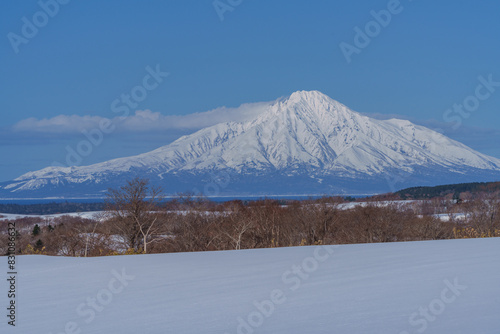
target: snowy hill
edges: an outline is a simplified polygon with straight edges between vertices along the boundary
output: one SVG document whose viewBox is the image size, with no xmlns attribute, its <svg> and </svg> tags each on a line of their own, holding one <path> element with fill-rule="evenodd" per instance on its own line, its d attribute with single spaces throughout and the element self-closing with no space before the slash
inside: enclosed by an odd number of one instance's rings
<svg viewBox="0 0 500 334">
<path fill-rule="evenodd" d="M 18 271 L 17 328 L 10 328 L 4 318 L 0 325 L 0 333 L 101 333 L 151 333 L 213 334 L 260 333 L 264 334 L 317 333 L 346 333 L 353 334 L 390 333 L 411 334 L 420 332 L 442 334 L 498 333 L 500 326 L 500 258 L 500 238 L 356 245 L 346 245 L 335 248 L 304 247 L 197 253 L 188 253 L 90 258 L 74 258 L 31 256 L 17 256 Z M 7 291 L 7 281 L 3 279 L 0 284 L 1 291 Z"/>
<path fill-rule="evenodd" d="M 98 195 L 111 186 L 123 184 L 124 179 L 140 175 L 162 185 L 171 193 L 197 189 L 202 192 L 211 183 L 215 183 L 217 194 L 243 194 L 328 193 L 385 192 L 393 190 L 397 181 L 397 188 L 418 185 L 432 185 L 438 182 L 457 182 L 490 181 L 500 178 L 500 160 L 477 152 L 436 132 L 404 120 L 376 120 L 353 111 L 340 103 L 317 91 L 299 91 L 286 98 L 281 98 L 270 104 L 251 121 L 236 123 L 222 123 L 183 137 L 168 145 L 141 155 L 113 160 L 89 166 L 75 167 L 51 167 L 29 173 L 2 185 L 1 194 L 5 197 L 15 197 L 23 194 L 66 195 Z"/>
</svg>

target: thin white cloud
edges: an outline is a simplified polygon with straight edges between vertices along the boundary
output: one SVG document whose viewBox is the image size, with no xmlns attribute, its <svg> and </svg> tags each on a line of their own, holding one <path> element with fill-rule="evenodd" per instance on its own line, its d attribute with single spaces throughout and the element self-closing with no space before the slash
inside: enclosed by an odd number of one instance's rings
<svg viewBox="0 0 500 334">
<path fill-rule="evenodd" d="M 50 133 L 59 134 L 77 132 L 97 126 L 104 118 L 97 116 L 60 115 L 59 115 L 52 118 L 46 118 L 42 119 L 30 118 L 20 121 L 13 126 L 13 130 L 16 132 L 27 132 Z"/>
<path fill-rule="evenodd" d="M 13 132 L 25 133 L 66 134 L 79 133 L 84 130 L 89 130 L 94 128 L 98 128 L 101 122 L 111 121 L 115 126 L 115 132 L 144 132 L 170 130 L 178 129 L 185 130 L 197 130 L 206 127 L 225 122 L 238 122 L 247 121 L 253 119 L 263 112 L 269 104 L 267 101 L 260 103 L 254 103 L 244 104 L 236 108 L 232 108 L 222 107 L 209 111 L 185 115 L 164 115 L 159 112 L 155 112 L 148 110 L 137 110 L 134 115 L 124 118 L 116 117 L 112 119 L 98 116 L 60 115 L 50 118 L 39 119 L 35 118 L 29 118 L 16 123 L 12 128 Z"/>
</svg>

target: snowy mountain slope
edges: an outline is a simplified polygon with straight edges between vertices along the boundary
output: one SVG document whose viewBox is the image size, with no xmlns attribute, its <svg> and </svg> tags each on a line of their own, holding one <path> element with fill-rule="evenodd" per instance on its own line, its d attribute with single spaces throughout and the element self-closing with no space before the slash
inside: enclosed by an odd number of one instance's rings
<svg viewBox="0 0 500 334">
<path fill-rule="evenodd" d="M 474 333 L 497 334 L 500 327 L 500 284 L 500 238 L 354 245 L 345 245 L 335 248 L 301 247 L 235 251 L 123 256 L 96 258 L 74 258 L 35 256 L 17 256 L 18 269 L 17 323 L 15 329 L 7 325 L 7 317 L 0 324 L 0 333 L 91 333 L 116 333 L 235 334 L 240 333 L 281 334 L 308 333 L 323 334 L 338 333 L 359 334 L 384 333 L 469 334 Z M 1 291 L 8 291 L 7 282 L 4 278 L 0 283 Z M 1 305 L 7 305 L 7 293 L 0 297 Z"/>
<path fill-rule="evenodd" d="M 341 184 L 347 180 L 351 183 L 360 178 L 376 183 L 395 172 L 409 175 L 408 180 L 425 174 L 422 183 L 432 183 L 429 175 L 457 174 L 465 180 L 477 180 L 482 177 L 500 177 L 500 160 L 475 151 L 434 131 L 404 120 L 375 120 L 351 110 L 340 103 L 317 91 L 300 91 L 271 103 L 251 121 L 236 123 L 221 123 L 180 138 L 171 144 L 141 155 L 113 160 L 89 166 L 75 167 L 51 167 L 28 173 L 3 186 L 4 190 L 15 193 L 40 189 L 57 188 L 82 185 L 90 185 L 101 190 L 128 175 L 138 174 L 145 175 L 154 180 L 168 179 L 171 187 L 173 175 L 183 175 L 186 187 L 198 182 L 214 171 L 224 171 L 232 175 L 233 181 L 252 182 L 243 180 L 245 175 L 284 176 L 302 176 L 301 184 L 310 192 L 326 178 Z M 306 179 L 315 184 L 309 188 Z M 183 192 L 188 189 L 176 189 Z"/>
</svg>

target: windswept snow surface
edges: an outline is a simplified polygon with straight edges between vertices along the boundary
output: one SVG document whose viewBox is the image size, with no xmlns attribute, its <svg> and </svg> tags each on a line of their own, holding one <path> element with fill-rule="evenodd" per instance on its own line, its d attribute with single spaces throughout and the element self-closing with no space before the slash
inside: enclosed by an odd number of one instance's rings
<svg viewBox="0 0 500 334">
<path fill-rule="evenodd" d="M 18 317 L 15 329 L 8 325 L 4 314 L 0 333 L 139 333 L 210 334 L 257 333 L 282 334 L 305 333 L 344 333 L 348 334 L 385 333 L 405 334 L 412 333 L 500 333 L 500 238 L 355 245 L 332 247 L 302 247 L 254 250 L 108 257 L 102 258 L 71 258 L 36 256 L 18 256 Z M 7 292 L 6 279 L 1 282 L 1 291 Z M 6 295 L 2 293 L 2 304 L 6 305 Z"/>
</svg>

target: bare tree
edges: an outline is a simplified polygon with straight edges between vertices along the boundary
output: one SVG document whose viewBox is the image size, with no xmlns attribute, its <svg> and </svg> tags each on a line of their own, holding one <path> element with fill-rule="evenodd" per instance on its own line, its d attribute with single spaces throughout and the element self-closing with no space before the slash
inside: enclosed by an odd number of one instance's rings
<svg viewBox="0 0 500 334">
<path fill-rule="evenodd" d="M 87 257 L 88 253 L 89 245 L 90 240 L 91 242 L 91 237 L 93 240 L 96 236 L 96 230 L 100 222 L 96 219 L 93 229 L 91 233 L 87 232 L 84 234 L 86 234 L 85 249 L 84 253 L 84 257 Z"/>
<path fill-rule="evenodd" d="M 253 219 L 248 216 L 247 210 L 240 208 L 235 208 L 235 211 L 231 211 L 220 220 L 219 228 L 220 236 L 227 241 L 231 246 L 231 248 L 238 250 L 244 248 L 254 248 L 242 245 L 244 241 L 244 237 L 251 230 L 255 227 L 255 223 Z"/>
<path fill-rule="evenodd" d="M 251 220 L 245 219 L 238 220 L 232 218 L 236 215 L 230 215 L 231 227 L 229 231 L 224 232 L 227 237 L 232 241 L 235 250 L 240 250 L 241 248 L 243 236 L 251 229 L 252 229 L 254 224 Z"/>
<path fill-rule="evenodd" d="M 462 207 L 468 222 L 477 234 L 477 236 L 490 236 L 488 237 L 496 236 L 497 232 L 500 227 L 500 208 L 499 193 L 478 193 L 475 199 L 469 201 Z"/>
<path fill-rule="evenodd" d="M 147 254 L 147 248 L 149 244 L 158 240 L 157 230 L 159 215 L 159 205 L 162 199 L 162 189 L 149 186 L 149 181 L 144 179 L 135 178 L 119 189 L 109 189 L 106 211 L 111 217 L 111 221 L 118 234 L 126 241 L 128 246 L 136 251 L 142 251 Z"/>
<path fill-rule="evenodd" d="M 220 230 L 218 224 L 218 218 L 216 214 L 210 213 L 202 213 L 191 210 L 183 214 L 175 214 L 173 228 L 171 229 L 172 233 L 175 237 L 171 239 L 172 243 L 173 251 L 180 251 L 187 252 L 196 251 L 219 250 L 225 249 L 220 239 Z"/>
</svg>

